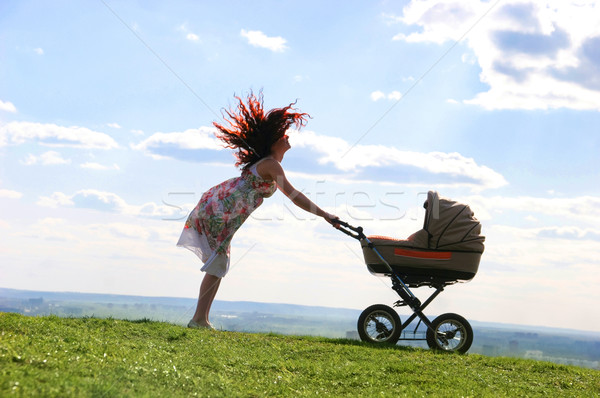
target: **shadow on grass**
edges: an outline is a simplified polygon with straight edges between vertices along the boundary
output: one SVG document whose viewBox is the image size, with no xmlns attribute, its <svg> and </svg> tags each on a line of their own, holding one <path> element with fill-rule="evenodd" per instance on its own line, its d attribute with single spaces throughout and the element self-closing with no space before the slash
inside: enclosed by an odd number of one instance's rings
<svg viewBox="0 0 600 398">
<path fill-rule="evenodd" d="M 273 333 L 264 333 L 265 336 L 277 338 L 310 341 L 321 343 L 336 345 L 351 346 L 366 347 L 374 349 L 389 350 L 393 350 L 405 352 L 426 351 L 424 348 L 386 343 L 372 343 L 359 340 L 343 338 L 333 338 L 305 335 L 289 335 Z M 255 333 L 259 335 L 263 333 Z"/>
</svg>

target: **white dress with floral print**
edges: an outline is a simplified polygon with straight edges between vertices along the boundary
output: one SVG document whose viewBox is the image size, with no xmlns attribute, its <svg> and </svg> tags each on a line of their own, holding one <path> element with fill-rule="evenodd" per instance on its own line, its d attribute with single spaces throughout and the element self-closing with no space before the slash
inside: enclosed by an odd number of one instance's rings
<svg viewBox="0 0 600 398">
<path fill-rule="evenodd" d="M 192 251 L 205 263 L 201 270 L 218 277 L 222 277 L 226 275 L 229 269 L 230 258 L 230 243 L 234 234 L 254 210 L 260 206 L 264 198 L 272 196 L 276 189 L 275 181 L 264 180 L 255 172 L 257 163 L 242 172 L 240 177 L 230 179 L 210 189 L 203 194 L 198 204 L 190 214 L 187 220 L 177 245 Z"/>
</svg>

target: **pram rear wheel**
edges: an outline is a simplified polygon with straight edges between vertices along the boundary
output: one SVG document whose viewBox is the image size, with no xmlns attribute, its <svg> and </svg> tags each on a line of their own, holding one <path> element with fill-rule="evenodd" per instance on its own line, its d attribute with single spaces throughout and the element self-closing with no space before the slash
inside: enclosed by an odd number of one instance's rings
<svg viewBox="0 0 600 398">
<path fill-rule="evenodd" d="M 401 330 L 401 321 L 399 316 L 396 311 L 387 305 L 377 304 L 369 307 L 363 311 L 359 317 L 357 326 L 359 335 L 362 341 L 380 344 L 396 344 L 400 336 Z"/>
<path fill-rule="evenodd" d="M 468 321 L 461 316 L 453 313 L 447 313 L 439 316 L 433 320 L 432 325 L 435 332 L 429 329 L 427 330 L 426 335 L 427 344 L 431 349 L 440 351 L 466 353 L 472 344 L 473 338 L 473 331 Z"/>
</svg>

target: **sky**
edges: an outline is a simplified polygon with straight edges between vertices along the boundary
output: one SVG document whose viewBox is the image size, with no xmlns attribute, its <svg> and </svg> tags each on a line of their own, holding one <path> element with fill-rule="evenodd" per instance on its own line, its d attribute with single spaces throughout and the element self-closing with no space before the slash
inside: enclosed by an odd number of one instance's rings
<svg viewBox="0 0 600 398">
<path fill-rule="evenodd" d="M 262 90 L 266 109 L 292 104 L 312 117 L 301 131 L 289 131 L 292 148 L 281 162 L 290 181 L 321 207 L 373 235 L 387 235 L 401 239 L 422 228 L 426 194 L 429 190 L 470 205 L 481 223 L 486 245 L 477 275 L 471 282 L 450 286 L 428 307 L 427 314 L 454 312 L 476 321 L 568 328 L 600 332 L 600 104 L 600 7 L 595 1 L 533 0 L 433 0 L 320 2 L 262 1 L 68 1 L 2 0 L 0 12 L 0 287 L 48 291 L 70 291 L 151 296 L 198 297 L 201 263 L 191 252 L 175 246 L 187 216 L 206 189 L 239 174 L 233 154 L 215 139 L 212 123 L 222 121 L 222 111 L 235 104 L 235 97 Z M 386 279 L 369 274 L 358 242 L 296 207 L 278 191 L 251 216 L 233 238 L 230 273 L 224 279 L 216 299 L 298 304 L 361 309 L 375 303 L 391 304 L 398 299 Z M 424 300 L 433 291 L 425 287 L 413 291 Z"/>
</svg>

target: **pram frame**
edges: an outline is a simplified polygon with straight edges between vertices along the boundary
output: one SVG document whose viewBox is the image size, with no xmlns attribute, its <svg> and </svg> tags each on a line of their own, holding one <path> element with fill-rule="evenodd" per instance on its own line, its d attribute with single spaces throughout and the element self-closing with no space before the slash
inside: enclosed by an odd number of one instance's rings
<svg viewBox="0 0 600 398">
<path fill-rule="evenodd" d="M 431 323 L 428 318 L 424 315 L 422 311 L 443 291 L 445 286 L 442 284 L 435 285 L 436 290 L 422 305 L 420 301 L 412 292 L 409 287 L 405 284 L 400 275 L 394 270 L 364 233 L 362 227 L 354 227 L 343 221 L 337 221 L 341 225 L 340 231 L 360 241 L 364 240 L 367 244 L 376 254 L 385 265 L 389 272 L 392 283 L 392 288 L 402 299 L 395 302 L 394 306 L 397 307 L 408 305 L 414 313 L 400 326 L 403 331 L 417 316 L 428 328 L 433 330 Z"/>
<path fill-rule="evenodd" d="M 438 331 L 436 326 L 423 312 L 426 307 L 444 290 L 445 286 L 456 283 L 456 280 L 440 279 L 432 278 L 432 280 L 427 282 L 417 284 L 413 287 L 428 286 L 436 289 L 423 303 L 416 297 L 397 271 L 392 268 L 388 261 L 384 258 L 371 241 L 364 233 L 362 226 L 355 227 L 341 220 L 335 220 L 339 225 L 339 230 L 357 240 L 366 242 L 367 246 L 373 251 L 382 262 L 388 271 L 385 275 L 390 277 L 392 284 L 392 289 L 402 298 L 394 303 L 393 307 L 409 306 L 413 312 L 405 322 L 400 322 L 397 341 L 401 340 L 406 341 L 421 341 L 426 340 L 429 346 L 433 348 L 434 344 L 432 341 L 439 339 L 443 344 L 447 344 L 448 340 L 454 338 L 453 334 L 447 336 L 442 332 Z M 439 317 L 456 318 L 465 325 L 468 331 L 468 342 L 463 348 L 456 350 L 462 353 L 466 352 L 470 347 L 472 340 L 472 329 L 466 320 L 458 315 L 454 314 L 445 314 Z M 427 332 L 424 337 L 422 331 L 419 336 L 417 331 L 421 322 L 427 327 Z M 418 317 L 419 321 L 412 332 L 404 330 Z M 409 336 L 405 336 L 408 332 Z"/>
</svg>

